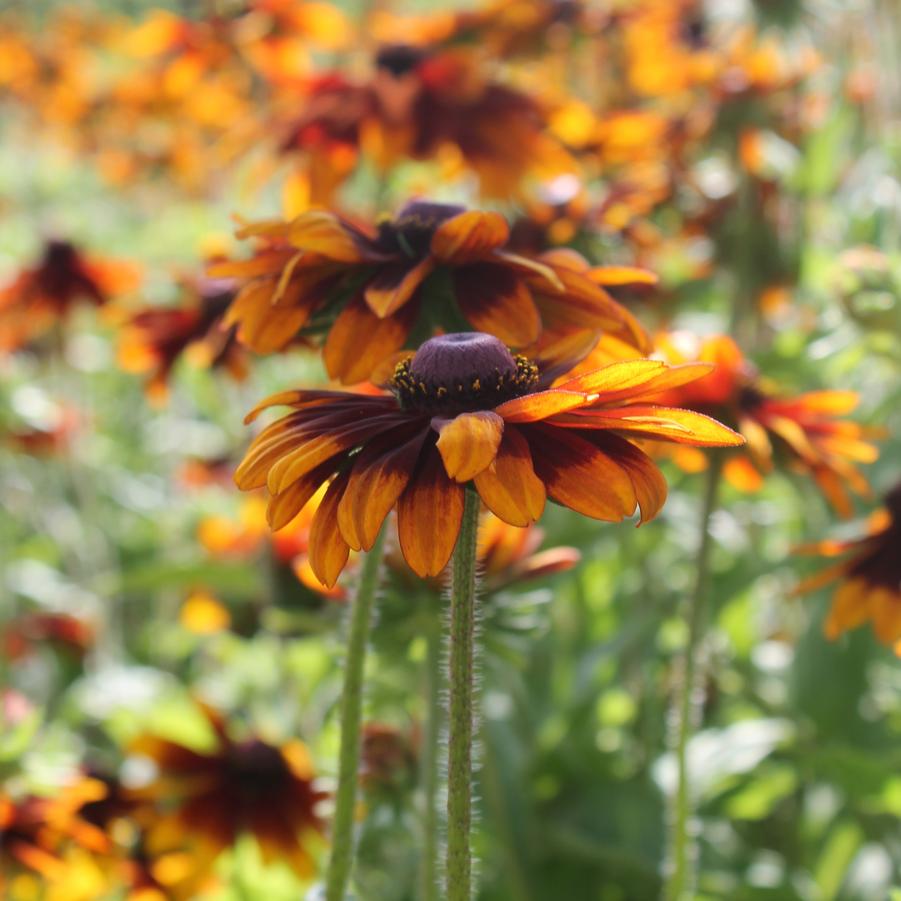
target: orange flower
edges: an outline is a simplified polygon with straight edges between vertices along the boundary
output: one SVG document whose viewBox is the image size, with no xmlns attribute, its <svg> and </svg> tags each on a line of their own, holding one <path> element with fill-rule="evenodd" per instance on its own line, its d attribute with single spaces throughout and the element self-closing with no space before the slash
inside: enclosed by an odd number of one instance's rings
<svg viewBox="0 0 901 901">
<path fill-rule="evenodd" d="M 88 623 L 67 613 L 36 612 L 19 615 L 6 624 L 3 633 L 3 651 L 10 660 L 20 660 L 34 651 L 36 646 L 43 643 L 50 643 L 55 647 L 67 650 L 79 660 L 83 657 L 93 644 L 95 636 L 93 627 Z"/>
<path fill-rule="evenodd" d="M 237 380 L 246 377 L 246 354 L 235 339 L 235 329 L 223 326 L 223 317 L 234 296 L 234 284 L 231 280 L 202 278 L 187 284 L 185 303 L 181 308 L 148 309 L 135 314 L 124 327 L 119 339 L 118 356 L 121 367 L 129 372 L 150 372 L 147 390 L 151 398 L 162 399 L 166 396 L 168 379 L 178 359 L 185 353 L 191 360 L 214 368 L 223 367 Z"/>
<path fill-rule="evenodd" d="M 581 555 L 577 548 L 562 546 L 539 550 L 545 535 L 542 530 L 534 526 L 523 528 L 512 526 L 496 516 L 491 515 L 483 518 L 479 528 L 477 556 L 488 589 L 497 589 L 512 583 L 522 582 L 569 570 L 579 563 Z"/>
<path fill-rule="evenodd" d="M 220 714 L 203 705 L 203 711 L 215 737 L 212 749 L 204 752 L 155 736 L 144 736 L 133 742 L 132 751 L 155 762 L 158 774 L 152 783 L 134 791 L 135 798 L 155 802 L 160 808 L 147 833 L 147 850 L 154 856 L 190 850 L 192 877 L 208 872 L 221 852 L 233 846 L 242 834 L 253 834 L 267 863 L 282 859 L 302 878 L 311 877 L 314 867 L 309 848 L 311 834 L 322 832 L 322 822 L 315 808 L 326 795 L 314 787 L 312 766 L 306 746 L 296 740 L 280 748 L 255 737 L 238 741 L 231 738 Z"/>
<path fill-rule="evenodd" d="M 79 811 L 88 802 L 104 796 L 105 789 L 102 783 L 89 778 L 82 778 L 60 788 L 53 797 L 29 795 L 16 800 L 0 788 L 0 893 L 5 899 L 10 885 L 6 880 L 18 872 L 31 872 L 43 881 L 53 882 L 62 879 L 67 873 L 66 853 L 67 847 L 76 846 L 91 852 L 105 852 L 109 847 L 109 841 L 104 832 L 81 818 Z"/>
<path fill-rule="evenodd" d="M 844 556 L 844 560 L 801 582 L 795 593 L 811 591 L 839 580 L 825 628 L 827 637 L 834 640 L 846 631 L 870 621 L 879 640 L 894 647 L 901 654 L 901 485 L 897 485 L 885 498 L 885 508 L 871 518 L 869 534 L 857 540 L 841 541 L 826 541 L 812 547 L 813 551 L 827 557 Z"/>
<path fill-rule="evenodd" d="M 744 439 L 718 423 L 694 412 L 651 405 L 647 400 L 660 390 L 699 378 L 709 367 L 696 365 L 671 369 L 659 361 L 641 360 L 618 363 L 542 390 L 568 364 L 548 358 L 542 380 L 538 367 L 523 356 L 514 357 L 498 339 L 481 333 L 456 333 L 431 339 L 397 366 L 391 383 L 392 393 L 377 396 L 318 390 L 284 391 L 265 400 L 247 416 L 248 423 L 269 406 L 289 405 L 294 412 L 266 427 L 252 444 L 236 473 L 236 484 L 245 491 L 266 485 L 271 496 L 267 518 L 275 530 L 293 519 L 322 484 L 334 476 L 315 514 L 310 533 L 310 561 L 316 576 L 327 585 L 334 584 L 352 549 L 371 549 L 388 511 L 396 507 L 401 550 L 412 570 L 422 577 L 438 575 L 451 556 L 460 528 L 466 484 L 471 481 L 488 508 L 511 525 L 524 526 L 539 519 L 547 497 L 593 518 L 619 522 L 641 507 L 641 522 L 654 518 L 665 500 L 666 484 L 657 466 L 627 438 L 653 437 L 698 446 L 737 445 Z"/>
<path fill-rule="evenodd" d="M 403 159 L 440 160 L 449 165 L 449 175 L 466 168 L 477 173 L 481 195 L 504 198 L 521 194 L 524 180 L 531 176 L 540 178 L 575 170 L 575 163 L 560 143 L 546 130 L 549 109 L 528 94 L 500 83 L 488 76 L 478 53 L 465 48 L 443 49 L 401 43 L 383 46 L 375 57 L 375 72 L 366 83 L 352 82 L 339 73 L 327 73 L 313 81 L 306 107 L 288 128 L 283 150 L 306 153 L 337 142 L 354 150 L 367 152 L 381 169 L 387 169 Z M 324 196 L 318 202 L 331 203 L 332 197 Z"/>
<path fill-rule="evenodd" d="M 403 347 L 413 331 L 451 329 L 462 320 L 518 348 L 578 330 L 608 330 L 641 353 L 648 341 L 638 322 L 590 276 L 590 265 L 572 250 L 555 250 L 531 259 L 508 251 L 509 227 L 501 215 L 417 200 L 406 205 L 394 219 L 381 222 L 376 233 L 367 233 L 335 215 L 321 211 L 308 212 L 287 223 L 262 223 L 245 227 L 240 236 L 261 235 L 266 245 L 249 261 L 212 264 L 210 274 L 243 278 L 246 282 L 229 311 L 226 322 L 239 324 L 239 338 L 261 353 L 281 349 L 301 331 L 332 320 L 322 353 L 330 376 L 349 384 L 370 378 L 383 362 Z"/>
<path fill-rule="evenodd" d="M 36 266 L 24 270 L 9 284 L 0 290 L 0 351 L 19 348 L 41 335 L 56 323 L 65 319 L 79 301 L 87 301 L 99 307 L 115 294 L 132 290 L 137 284 L 137 272 L 132 265 L 86 256 L 68 241 L 52 240 L 45 245 L 42 257 Z"/>
<path fill-rule="evenodd" d="M 716 367 L 709 376 L 694 384 L 682 386 L 662 396 L 659 400 L 700 411 L 729 423 L 747 439 L 749 457 L 738 458 L 741 462 L 727 468 L 727 475 L 737 487 L 753 490 L 761 483 L 760 472 L 772 469 L 774 458 L 781 456 L 790 467 L 811 475 L 839 514 L 850 517 L 852 506 L 849 489 L 865 497 L 869 493 L 868 483 L 854 464 L 874 462 L 878 455 L 878 449 L 863 439 L 877 434 L 856 423 L 837 418 L 854 410 L 859 400 L 854 392 L 842 390 L 811 391 L 794 397 L 781 397 L 761 378 L 731 338 L 719 335 L 700 340 L 684 333 L 675 333 L 660 340 L 658 345 L 667 360 L 675 364 L 695 360 L 713 363 Z"/>
</svg>

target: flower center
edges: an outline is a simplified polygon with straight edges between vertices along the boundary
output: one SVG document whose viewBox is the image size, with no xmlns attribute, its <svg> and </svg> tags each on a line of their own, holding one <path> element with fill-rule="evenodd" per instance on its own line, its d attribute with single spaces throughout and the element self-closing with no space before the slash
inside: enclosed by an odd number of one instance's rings
<svg viewBox="0 0 901 901">
<path fill-rule="evenodd" d="M 493 336 L 476 332 L 445 334 L 426 341 L 412 358 L 408 358 L 397 365 L 390 385 L 403 408 L 430 413 L 455 413 L 490 409 L 507 400 L 530 392 L 538 381 L 538 370 L 534 363 L 520 355 L 513 356 L 503 343 Z"/>
<path fill-rule="evenodd" d="M 465 212 L 465 207 L 451 204 L 436 203 L 427 201 L 413 201 L 406 204 L 393 219 L 379 224 L 379 244 L 384 250 L 395 253 L 399 252 L 411 257 L 423 257 L 429 252 L 433 235 L 439 226 L 447 220 Z"/>
<path fill-rule="evenodd" d="M 278 791 L 290 782 L 290 774 L 281 752 L 276 748 L 258 739 L 252 739 L 236 745 L 231 749 L 228 760 L 228 770 L 233 789 L 245 796 L 259 796 Z"/>
<path fill-rule="evenodd" d="M 395 77 L 399 77 L 415 69 L 427 54 L 426 49 L 419 47 L 400 43 L 385 45 L 379 50 L 375 58 L 376 67 L 388 71 Z"/>
</svg>

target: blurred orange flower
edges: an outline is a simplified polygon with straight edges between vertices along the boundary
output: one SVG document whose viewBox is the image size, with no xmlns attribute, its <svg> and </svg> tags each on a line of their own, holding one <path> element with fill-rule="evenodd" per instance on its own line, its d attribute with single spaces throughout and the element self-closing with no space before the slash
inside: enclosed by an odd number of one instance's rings
<svg viewBox="0 0 901 901">
<path fill-rule="evenodd" d="M 511 232 L 502 215 L 450 205 L 413 200 L 392 219 L 382 221 L 375 232 L 365 231 L 329 212 L 306 212 L 291 222 L 261 223 L 244 227 L 239 236 L 261 236 L 265 245 L 249 261 L 213 263 L 210 274 L 245 280 L 225 320 L 239 324 L 239 338 L 261 353 L 281 349 L 307 326 L 321 323 L 324 314 L 335 316 L 337 303 L 344 303 L 326 334 L 323 356 L 329 375 L 349 385 L 370 378 L 379 366 L 405 345 L 411 333 L 454 328 L 462 320 L 516 347 L 530 346 L 544 334 L 546 340 L 578 330 L 607 330 L 640 352 L 648 347 L 646 335 L 629 312 L 610 298 L 584 258 L 569 250 L 552 251 L 533 258 L 517 255 L 507 248 Z"/>
<path fill-rule="evenodd" d="M 794 593 L 809 592 L 835 582 L 839 582 L 825 626 L 826 636 L 832 639 L 869 621 L 880 641 L 893 646 L 901 655 L 901 484 L 886 496 L 884 509 L 871 516 L 867 535 L 859 539 L 844 541 L 828 540 L 799 550 L 827 557 L 841 557 L 845 559 L 802 581 Z"/>
</svg>

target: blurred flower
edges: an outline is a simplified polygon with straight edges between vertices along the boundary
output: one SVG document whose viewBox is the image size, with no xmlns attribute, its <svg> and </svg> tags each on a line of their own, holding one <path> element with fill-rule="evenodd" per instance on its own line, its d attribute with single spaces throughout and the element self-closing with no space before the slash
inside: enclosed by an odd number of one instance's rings
<svg viewBox="0 0 901 901">
<path fill-rule="evenodd" d="M 56 649 L 64 650 L 80 660 L 94 644 L 95 636 L 94 628 L 87 622 L 69 614 L 36 611 L 17 616 L 5 624 L 2 634 L 2 644 L 4 652 L 11 661 L 18 661 L 34 652 L 37 646 L 49 644 Z"/>
<path fill-rule="evenodd" d="M 179 620 L 183 627 L 194 634 L 201 635 L 215 634 L 228 629 L 231 624 L 231 616 L 226 606 L 213 595 L 206 591 L 198 590 L 193 592 L 183 601 L 179 614 Z"/>
<path fill-rule="evenodd" d="M 850 516 L 853 510 L 849 490 L 865 496 L 869 493 L 868 483 L 854 464 L 874 462 L 878 456 L 878 449 L 864 439 L 878 433 L 851 421 L 837 418 L 857 408 L 858 397 L 854 392 L 843 390 L 810 391 L 793 397 L 780 395 L 744 357 L 732 338 L 722 335 L 699 339 L 682 331 L 659 338 L 657 345 L 663 357 L 672 364 L 699 361 L 715 364 L 710 375 L 693 384 L 680 387 L 663 395 L 660 400 L 706 413 L 724 421 L 746 437 L 748 454 L 726 463 L 726 475 L 732 484 L 743 490 L 756 490 L 762 483 L 761 472 L 770 472 L 775 462 L 784 461 L 788 467 L 812 476 L 839 515 Z M 703 462 L 683 453 L 681 460 L 689 469 L 703 468 Z"/>
<path fill-rule="evenodd" d="M 137 270 L 130 264 L 86 256 L 68 241 L 52 240 L 45 245 L 42 257 L 34 267 L 22 270 L 14 280 L 0 290 L 0 351 L 14 350 L 26 344 L 65 319 L 80 300 L 100 307 L 112 296 L 135 289 L 138 282 Z"/>
<path fill-rule="evenodd" d="M 372 235 L 333 215 L 319 211 L 304 214 L 289 223 L 261 223 L 243 228 L 241 236 L 261 236 L 267 243 L 249 261 L 212 264 L 211 274 L 247 279 L 231 307 L 226 321 L 239 323 L 239 338 L 261 353 L 283 348 L 300 330 L 319 321 L 313 317 L 333 311 L 338 302 L 345 302 L 328 332 L 322 354 L 330 376 L 349 384 L 364 380 L 405 344 L 416 329 L 451 329 L 461 316 L 476 329 L 486 330 L 515 347 L 530 346 L 544 334 L 545 341 L 578 330 L 607 330 L 639 351 L 647 348 L 647 338 L 637 321 L 590 277 L 591 266 L 574 251 L 558 250 L 531 259 L 506 250 L 510 233 L 506 221 L 497 213 L 470 211 L 458 206 L 417 201 L 407 204 L 394 219 L 382 221 Z"/>
<path fill-rule="evenodd" d="M 388 724 L 371 722 L 363 725 L 361 751 L 361 782 L 368 790 L 391 789 L 411 784 L 415 779 L 419 740 L 415 731 L 405 732 L 394 726 Z"/>
<path fill-rule="evenodd" d="M 42 421 L 30 427 L 11 430 L 3 437 L 7 444 L 20 452 L 34 456 L 50 456 L 59 455 L 66 452 L 83 422 L 83 415 L 76 409 L 69 406 L 51 405 Z"/>
<path fill-rule="evenodd" d="M 229 736 L 223 717 L 205 705 L 202 709 L 214 733 L 214 745 L 209 751 L 200 751 L 169 740 L 147 735 L 136 739 L 130 751 L 154 761 L 158 776 L 149 784 L 134 791 L 134 797 L 157 805 L 158 816 L 148 825 L 146 840 L 148 852 L 155 858 L 188 853 L 189 874 L 192 878 L 209 871 L 219 854 L 234 845 L 240 836 L 248 833 L 256 839 L 265 862 L 284 861 L 302 878 L 310 878 L 315 868 L 308 844 L 312 834 L 322 832 L 323 825 L 315 807 L 327 796 L 313 786 L 314 773 L 308 751 L 300 741 L 293 741 L 279 748 L 256 737 L 236 741 Z"/>
<path fill-rule="evenodd" d="M 663 389 L 697 379 L 709 369 L 703 365 L 670 369 L 662 362 L 643 360 L 619 363 L 549 388 L 543 387 L 570 364 L 559 359 L 540 376 L 539 367 L 521 355 L 514 358 L 498 339 L 481 333 L 456 333 L 428 340 L 415 355 L 398 363 L 389 394 L 367 396 L 335 391 L 284 391 L 263 401 L 247 417 L 248 423 L 269 406 L 289 405 L 294 412 L 266 427 L 251 445 L 235 476 L 244 491 L 267 486 L 271 496 L 267 516 L 274 530 L 289 522 L 336 471 L 311 523 L 309 552 L 312 569 L 325 585 L 334 585 L 351 549 L 371 549 L 388 511 L 397 506 L 400 547 L 411 569 L 422 577 L 438 575 L 450 558 L 461 524 L 465 483 L 472 480 L 487 508 L 512 525 L 524 526 L 540 518 L 547 497 L 593 518 L 619 522 L 641 507 L 641 522 L 654 518 L 665 500 L 666 484 L 655 464 L 626 438 L 652 437 L 699 446 L 736 445 L 744 439 L 712 420 L 693 412 L 649 405 L 646 400 Z"/>
<path fill-rule="evenodd" d="M 224 367 L 235 379 L 243 379 L 247 373 L 246 354 L 235 338 L 235 329 L 223 325 L 223 317 L 234 296 L 234 284 L 231 280 L 202 278 L 186 283 L 183 304 L 177 308 L 161 308 L 144 310 L 134 315 L 123 328 L 119 338 L 118 359 L 122 368 L 129 372 L 150 373 L 146 391 L 154 399 L 164 399 L 168 391 L 167 384 L 173 368 L 182 354 L 198 365 L 214 368 Z"/>
<path fill-rule="evenodd" d="M 894 646 L 901 655 L 901 485 L 897 485 L 885 498 L 885 508 L 871 517 L 867 536 L 858 539 L 845 541 L 828 540 L 799 550 L 815 553 L 825 557 L 845 557 L 842 561 L 802 581 L 796 589 L 796 593 L 808 592 L 834 582 L 839 582 L 825 626 L 826 636 L 832 640 L 870 620 L 879 641 Z"/>
<path fill-rule="evenodd" d="M 508 585 L 532 580 L 571 569 L 579 563 L 582 554 L 576 548 L 564 546 L 553 547 L 540 551 L 540 547 L 544 538 L 544 532 L 535 525 L 523 528 L 510 525 L 494 515 L 489 515 L 482 518 L 479 529 L 477 555 L 487 590 L 494 590 Z"/>
<path fill-rule="evenodd" d="M 60 901 L 86 901 L 93 896 L 82 892 L 76 879 L 73 883 L 73 863 L 77 865 L 80 858 L 71 856 L 73 849 L 101 853 L 109 849 L 109 841 L 104 832 L 80 817 L 79 810 L 89 801 L 103 796 L 105 789 L 101 782 L 84 777 L 62 787 L 52 796 L 45 797 L 33 795 L 16 798 L 0 790 L 0 895 L 13 901 L 24 901 L 34 897 L 39 885 L 48 891 L 45 897 Z"/>
</svg>

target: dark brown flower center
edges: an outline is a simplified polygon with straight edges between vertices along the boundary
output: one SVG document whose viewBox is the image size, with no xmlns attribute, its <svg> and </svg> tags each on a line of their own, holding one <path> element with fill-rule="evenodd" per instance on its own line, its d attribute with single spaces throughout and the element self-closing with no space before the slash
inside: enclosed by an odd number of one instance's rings
<svg viewBox="0 0 901 901">
<path fill-rule="evenodd" d="M 399 77 L 415 69 L 428 53 L 424 48 L 400 43 L 386 45 L 380 48 L 376 56 L 375 62 L 377 69 L 389 71 L 394 77 Z"/>
<path fill-rule="evenodd" d="M 401 253 L 414 258 L 423 257 L 429 252 L 432 238 L 437 228 L 444 222 L 464 212 L 466 208 L 458 205 L 438 203 L 426 201 L 413 201 L 406 204 L 393 219 L 380 224 L 378 241 L 380 248 L 388 252 Z"/>
<path fill-rule="evenodd" d="M 529 393 L 538 381 L 538 368 L 522 355 L 512 355 L 505 345 L 495 337 L 478 332 L 451 333 L 430 339 L 421 346 L 414 356 L 398 363 L 391 384 L 402 408 L 437 414 L 491 409 L 509 399 Z"/>
<path fill-rule="evenodd" d="M 291 778 L 290 772 L 284 758 L 279 749 L 258 739 L 253 739 L 234 745 L 230 752 L 228 760 L 229 778 L 235 791 L 244 796 L 253 796 L 257 797 L 276 793 L 290 784 Z"/>
</svg>

